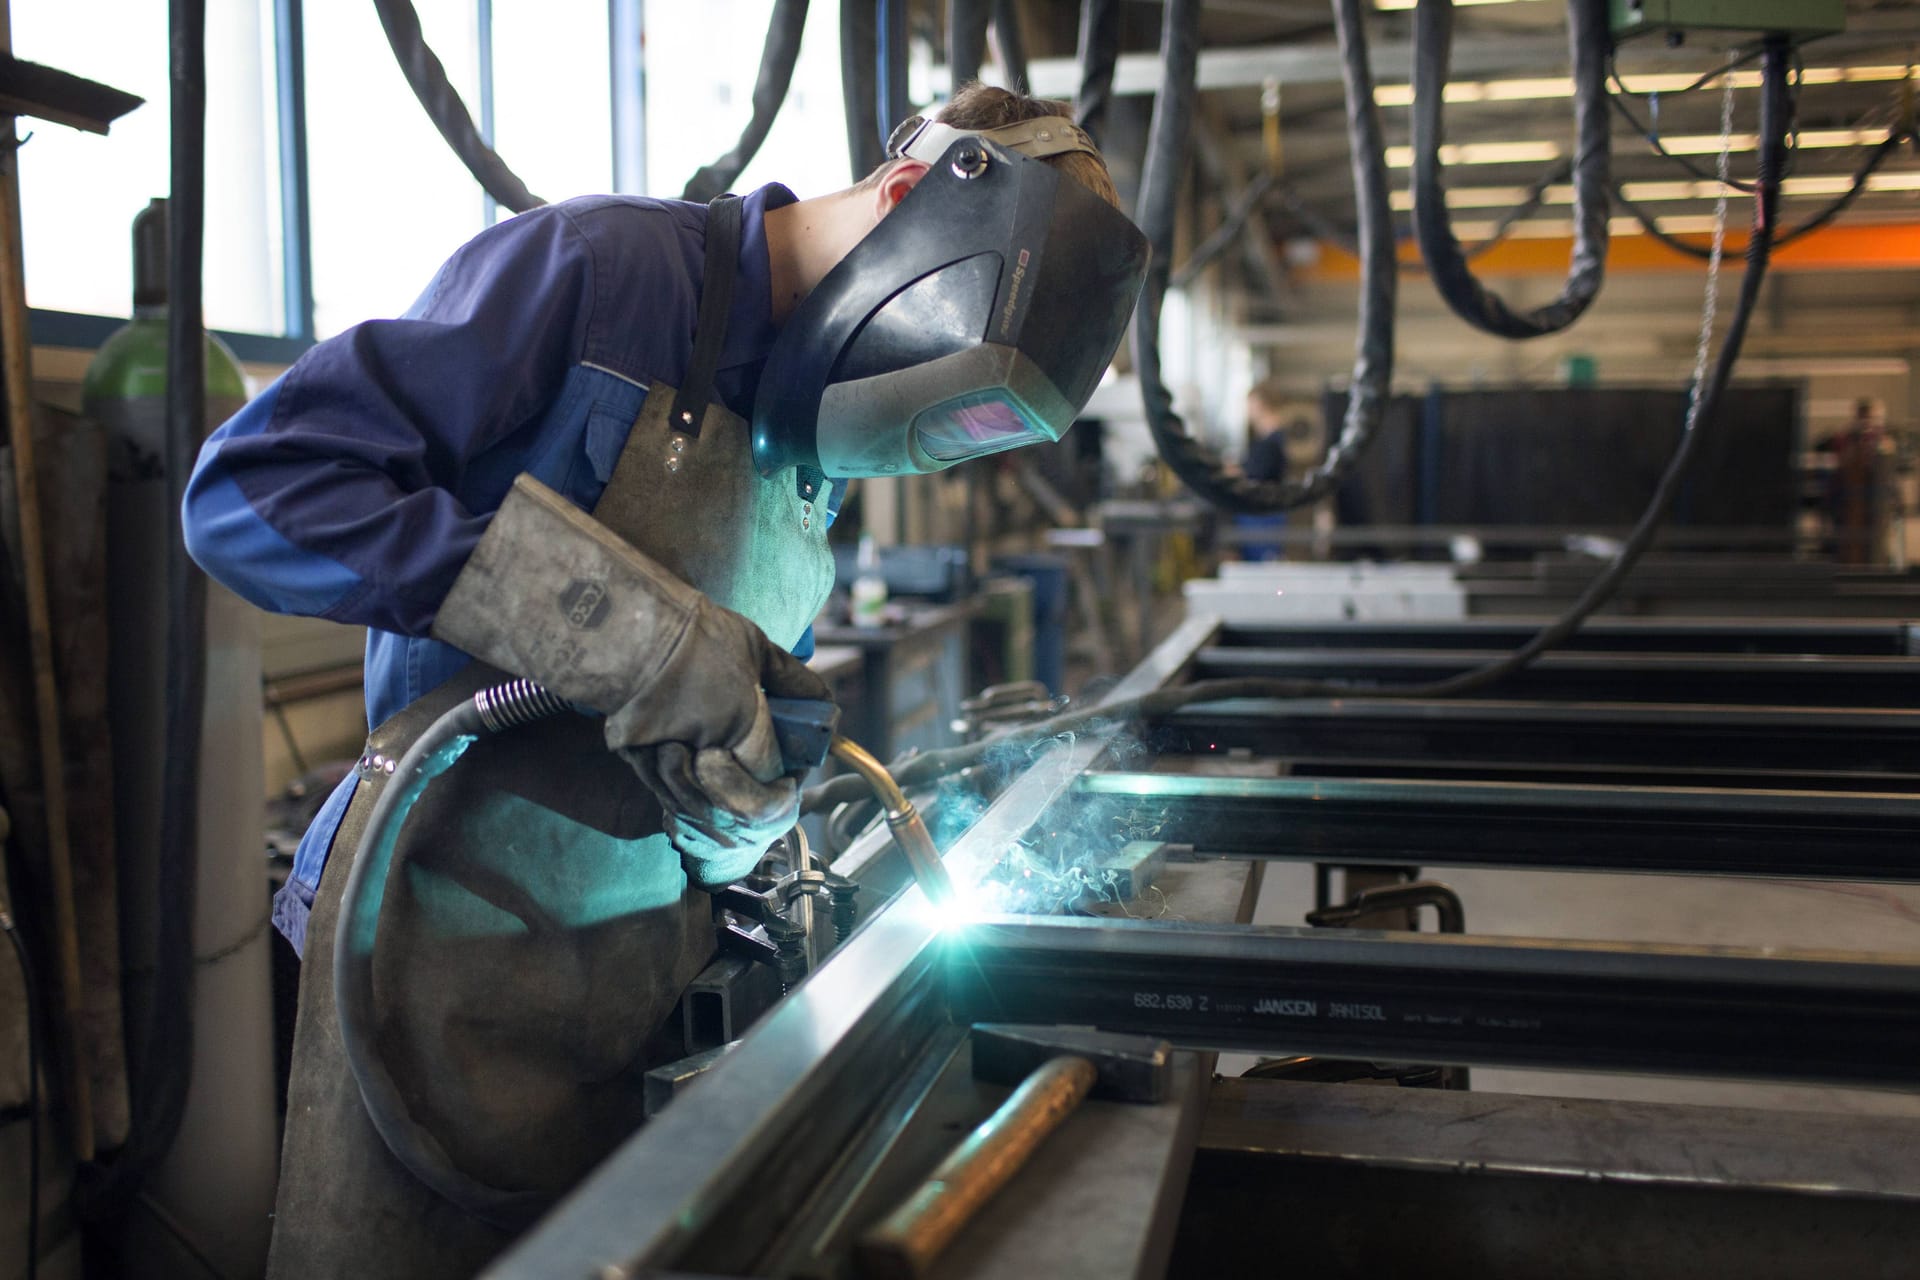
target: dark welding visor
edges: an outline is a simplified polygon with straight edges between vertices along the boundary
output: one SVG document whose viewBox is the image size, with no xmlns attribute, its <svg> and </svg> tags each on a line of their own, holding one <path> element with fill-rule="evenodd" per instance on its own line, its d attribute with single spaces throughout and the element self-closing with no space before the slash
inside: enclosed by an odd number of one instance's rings
<svg viewBox="0 0 1920 1280">
<path fill-rule="evenodd" d="M 1092 395 L 1123 335 L 1145 273 L 1148 242 L 1127 218 L 1077 181 L 996 141 L 1007 129 L 976 135 L 918 119 L 896 132 L 900 154 L 921 158 L 934 141 L 947 142 L 917 186 L 809 293 L 783 327 L 762 372 L 753 420 L 755 465 L 765 474 L 793 464 L 814 467 L 834 477 L 936 472 L 966 459 L 1061 437 Z M 1050 117 L 1017 125 L 1015 143 L 1059 151 L 1091 149 L 1069 120 Z"/>
</svg>

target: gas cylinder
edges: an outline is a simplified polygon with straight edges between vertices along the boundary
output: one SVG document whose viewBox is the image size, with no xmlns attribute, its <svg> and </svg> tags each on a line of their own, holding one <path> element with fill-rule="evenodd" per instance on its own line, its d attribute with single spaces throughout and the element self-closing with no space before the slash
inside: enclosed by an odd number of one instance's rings
<svg viewBox="0 0 1920 1280">
<path fill-rule="evenodd" d="M 179 1134 L 146 1188 L 225 1275 L 259 1274 L 264 1268 L 277 1164 L 266 916 L 265 802 L 259 614 L 232 593 L 210 582 L 206 602 L 206 687 L 198 769 L 198 827 L 193 936 L 191 1087 Z M 168 243 L 166 201 L 155 199 L 133 221 L 134 307 L 132 320 L 105 341 L 84 376 L 84 411 L 107 428 L 109 456 L 108 552 L 111 647 L 109 683 L 125 999 L 131 1052 L 136 1054 L 152 995 L 165 730 L 168 527 L 180 515 L 169 508 L 165 462 Z M 227 345 L 209 334 L 205 342 L 208 430 L 242 407 L 247 396 L 244 375 Z M 149 1276 L 203 1273 L 173 1242 L 125 1241 Z"/>
</svg>

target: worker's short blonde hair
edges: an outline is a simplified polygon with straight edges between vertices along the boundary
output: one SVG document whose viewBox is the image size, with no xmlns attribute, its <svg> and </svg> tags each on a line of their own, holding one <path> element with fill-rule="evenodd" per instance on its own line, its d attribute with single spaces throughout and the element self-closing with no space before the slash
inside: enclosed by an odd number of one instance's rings
<svg viewBox="0 0 1920 1280">
<path fill-rule="evenodd" d="M 937 112 L 938 121 L 959 130 L 983 131 L 1049 116 L 1072 118 L 1072 107 L 1068 102 L 1030 96 L 975 81 L 963 85 Z M 1042 160 L 1088 188 L 1118 210 L 1120 200 L 1103 158 L 1077 150 L 1048 157 Z M 896 161 L 889 160 L 862 179 L 857 188 L 874 187 Z"/>
</svg>

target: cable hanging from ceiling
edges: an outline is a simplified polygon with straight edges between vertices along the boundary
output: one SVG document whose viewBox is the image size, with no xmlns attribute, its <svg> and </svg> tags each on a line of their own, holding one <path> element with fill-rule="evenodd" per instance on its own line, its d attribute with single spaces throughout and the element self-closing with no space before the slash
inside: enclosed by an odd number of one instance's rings
<svg viewBox="0 0 1920 1280">
<path fill-rule="evenodd" d="M 810 0 L 776 0 L 769 22 L 752 98 L 751 116 L 734 146 L 727 153 L 697 171 L 684 187 L 681 199 L 705 203 L 727 191 L 760 149 L 788 95 L 797 63 Z"/>
<path fill-rule="evenodd" d="M 466 106 L 450 82 L 444 66 L 426 42 L 416 10 L 410 0 L 372 0 L 388 42 L 410 88 L 445 141 L 491 198 L 516 214 L 546 203 L 529 189 L 482 136 Z"/>
<path fill-rule="evenodd" d="M 1571 325 L 1597 297 L 1604 278 L 1609 229 L 1610 149 L 1606 80 L 1610 44 L 1606 0 L 1569 0 L 1568 29 L 1573 81 L 1576 145 L 1571 167 L 1575 196 L 1573 257 L 1560 295 L 1552 301 L 1529 312 L 1517 312 L 1475 277 L 1453 229 L 1446 201 L 1442 158 L 1444 94 L 1450 70 L 1453 0 L 1419 0 L 1415 16 L 1412 125 L 1413 147 L 1412 188 L 1416 237 L 1435 287 L 1452 310 L 1475 328 L 1510 339 L 1526 339 L 1559 332 Z"/>
<path fill-rule="evenodd" d="M 1231 472 L 1215 452 L 1192 435 L 1176 411 L 1162 376 L 1159 343 L 1160 316 L 1170 280 L 1176 202 L 1192 128 L 1199 33 L 1199 0 L 1169 0 L 1163 18 L 1160 93 L 1156 96 L 1136 218 L 1154 250 L 1135 320 L 1132 347 L 1147 423 L 1162 461 L 1190 488 L 1216 506 L 1240 513 L 1274 512 L 1311 502 L 1333 491 L 1372 441 L 1384 416 L 1391 385 L 1397 269 L 1382 136 L 1369 61 L 1360 0 L 1335 0 L 1356 200 L 1361 271 L 1359 328 L 1347 407 L 1341 432 L 1319 465 L 1304 476 L 1278 481 L 1253 480 Z"/>
</svg>

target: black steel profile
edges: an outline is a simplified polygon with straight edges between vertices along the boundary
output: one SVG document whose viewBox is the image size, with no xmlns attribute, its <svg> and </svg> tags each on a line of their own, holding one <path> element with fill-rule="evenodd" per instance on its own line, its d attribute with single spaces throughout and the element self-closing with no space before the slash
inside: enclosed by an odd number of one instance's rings
<svg viewBox="0 0 1920 1280">
<path fill-rule="evenodd" d="M 1920 883 L 1920 796 L 1885 792 L 1826 792 L 1698 787 L 1528 783 L 1397 778 L 1258 778 L 1094 772 L 1079 779 L 1068 801 L 1071 810 L 1116 809 L 1204 852 L 1283 860 L 1777 877 Z"/>
<path fill-rule="evenodd" d="M 1791 708 L 1690 704 L 1528 702 L 1520 700 L 1249 700 L 1191 707 L 1149 723 L 1141 735 L 1155 750 L 1201 756 L 1239 751 L 1286 760 L 1295 774 L 1317 762 L 1409 762 L 1428 776 L 1453 776 L 1500 765 L 1621 775 L 1665 773 L 1670 784 L 1709 775 L 1745 777 L 1762 786 L 1767 778 L 1800 778 L 1808 782 L 1771 782 L 1774 787 L 1854 788 L 1920 792 L 1920 710 Z"/>
<path fill-rule="evenodd" d="M 942 964 L 956 1020 L 1060 1023 L 1165 1037 L 1178 1045 L 1222 1050 L 1327 1054 L 1381 1060 L 1614 1070 L 1920 1087 L 1920 966 L 1878 956 L 1764 953 L 1740 950 L 1132 921 L 1050 919 L 980 923 L 944 935 Z"/>
</svg>

